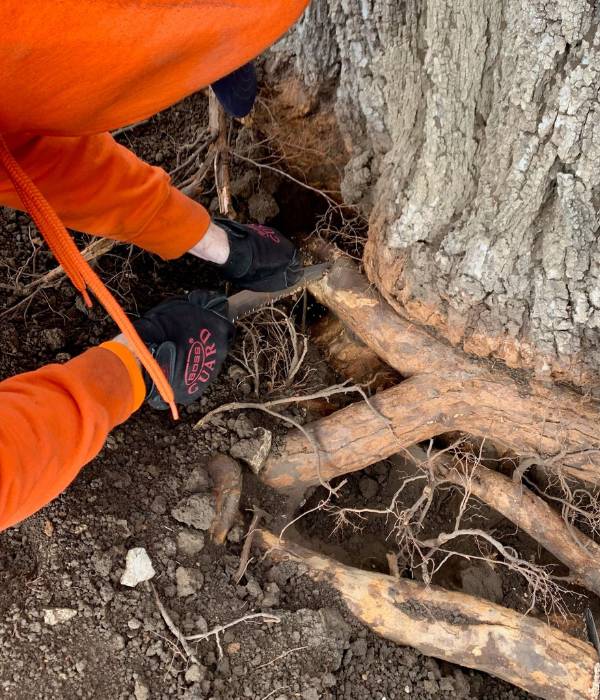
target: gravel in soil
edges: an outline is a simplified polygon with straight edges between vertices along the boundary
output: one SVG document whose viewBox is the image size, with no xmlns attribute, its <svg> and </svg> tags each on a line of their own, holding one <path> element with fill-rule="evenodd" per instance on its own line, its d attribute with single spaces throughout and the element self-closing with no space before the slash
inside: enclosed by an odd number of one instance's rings
<svg viewBox="0 0 600 700">
<path fill-rule="evenodd" d="M 440 662 L 376 637 L 358 623 L 330 589 L 314 582 L 300 565 L 253 559 L 241 583 L 234 583 L 247 520 L 237 523 L 224 547 L 213 547 L 205 530 L 214 504 L 205 462 L 213 451 L 232 452 L 257 421 L 257 416 L 226 416 L 203 432 L 193 431 L 194 421 L 212 407 L 248 396 L 248 387 L 230 365 L 217 385 L 175 425 L 168 415 L 144 408 L 111 435 L 99 456 L 83 470 L 72 486 L 45 509 L 17 527 L 0 534 L 0 696 L 17 700 L 56 698 L 130 699 L 179 698 L 325 699 L 476 698 L 525 698 L 526 694 L 488 676 Z M 88 312 L 68 284 L 62 283 L 27 299 L 8 290 L 0 301 L 0 379 L 54 361 L 62 362 L 115 331 L 98 305 Z M 101 260 L 98 268 L 133 314 L 167 296 L 200 286 L 223 288 L 214 270 L 186 257 L 168 264 L 122 245 Z M 205 118 L 205 97 L 197 94 L 120 138 L 146 159 L 169 169 L 175 164 L 177 146 L 190 141 Z M 4 270 L 2 282 L 26 283 L 55 265 L 27 216 L 2 209 L 0 213 L 0 259 Z M 156 572 L 152 583 L 175 624 L 186 635 L 199 634 L 253 612 L 271 613 L 279 622 L 253 619 L 230 628 L 219 636 L 192 644 L 198 663 L 188 660 L 165 625 L 147 582 L 130 587 L 121 584 L 128 550 L 144 547 Z M 285 504 L 245 472 L 243 507 L 259 506 L 285 516 Z M 265 183 L 256 174 L 240 174 L 236 191 L 257 211 L 264 203 L 253 197 Z M 343 542 L 339 553 L 366 567 L 374 553 L 369 540 Z M 371 473 L 352 477 L 358 493 L 372 500 L 384 482 Z M 310 535 L 325 542 L 329 539 L 330 523 L 313 521 Z M 215 207 L 210 190 L 202 202 Z M 275 201 L 277 188 L 271 184 L 267 193 Z M 271 216 L 276 209 L 269 198 Z"/>
</svg>

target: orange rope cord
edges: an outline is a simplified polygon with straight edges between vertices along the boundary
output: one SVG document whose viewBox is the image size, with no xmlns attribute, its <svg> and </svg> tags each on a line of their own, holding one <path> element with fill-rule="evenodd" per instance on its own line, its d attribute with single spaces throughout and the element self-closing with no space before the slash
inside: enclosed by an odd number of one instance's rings
<svg viewBox="0 0 600 700">
<path fill-rule="evenodd" d="M 178 417 L 173 391 L 164 373 L 139 336 L 131 322 L 117 301 L 88 263 L 84 259 L 56 213 L 44 196 L 23 170 L 14 158 L 1 134 L 0 137 L 0 162 L 8 174 L 24 206 L 36 224 L 54 255 L 77 290 L 81 292 L 87 307 L 92 305 L 87 289 L 91 291 L 114 321 L 133 347 L 136 355 L 154 382 L 162 398 L 170 406 L 174 419 Z"/>
</svg>

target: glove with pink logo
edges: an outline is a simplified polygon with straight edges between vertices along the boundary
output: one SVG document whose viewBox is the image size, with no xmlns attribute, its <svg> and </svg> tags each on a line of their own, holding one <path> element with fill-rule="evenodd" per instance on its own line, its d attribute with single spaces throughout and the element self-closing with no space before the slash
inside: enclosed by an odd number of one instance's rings
<svg viewBox="0 0 600 700">
<path fill-rule="evenodd" d="M 277 291 L 294 285 L 301 276 L 302 266 L 297 248 L 275 228 L 258 225 L 244 225 L 225 218 L 215 218 L 214 223 L 227 232 L 230 249 L 229 259 L 223 264 L 219 266 L 225 278 L 241 288 L 257 291 Z"/>
<path fill-rule="evenodd" d="M 199 399 L 207 387 L 218 375 L 234 339 L 235 328 L 227 316 L 227 298 L 217 293 L 197 289 L 185 297 L 176 297 L 163 302 L 134 322 L 134 326 L 162 368 L 174 392 L 176 403 L 188 405 Z M 147 389 L 147 401 L 151 407 L 163 410 L 169 408 L 144 370 L 144 377 Z"/>
</svg>

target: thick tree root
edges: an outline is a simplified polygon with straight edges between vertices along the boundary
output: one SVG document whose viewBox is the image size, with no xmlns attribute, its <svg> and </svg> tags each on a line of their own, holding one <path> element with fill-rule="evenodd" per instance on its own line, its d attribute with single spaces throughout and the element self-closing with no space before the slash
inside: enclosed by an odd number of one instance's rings
<svg viewBox="0 0 600 700">
<path fill-rule="evenodd" d="M 375 396 L 372 401 L 375 407 L 393 420 L 391 429 L 367 404 L 358 403 L 307 426 L 320 450 L 320 473 L 322 478 L 328 479 L 361 469 L 406 447 L 417 462 L 427 461 L 426 453 L 413 443 L 449 429 L 440 419 L 438 407 L 441 396 L 427 393 L 428 377 L 413 377 L 399 386 Z M 521 528 L 569 568 L 573 582 L 600 596 L 600 546 L 568 523 L 541 498 L 535 495 L 523 485 L 478 464 L 470 473 L 469 486 L 472 494 Z M 316 460 L 313 447 L 300 432 L 292 431 L 285 439 L 283 451 L 276 456 L 270 454 L 260 477 L 275 489 L 296 489 L 319 483 Z M 454 465 L 448 454 L 431 460 L 441 479 L 464 486 L 465 475 Z M 450 389 L 445 393 L 452 402 L 454 392 Z M 462 408 L 457 403 L 454 413 L 458 414 Z M 507 422 L 513 417 L 507 412 Z"/>
<path fill-rule="evenodd" d="M 414 647 L 425 654 L 495 675 L 539 697 L 554 700 L 598 700 L 598 655 L 592 646 L 530 617 L 462 593 L 449 592 L 434 586 L 428 587 L 414 581 L 369 572 L 345 566 L 291 542 L 281 541 L 271 533 L 260 530 L 255 541 L 274 558 L 290 558 L 306 564 L 314 577 L 326 581 L 339 591 L 352 613 L 376 633 L 398 643 Z"/>
<path fill-rule="evenodd" d="M 487 363 L 475 361 L 402 318 L 382 298 L 346 258 L 338 257 L 328 275 L 310 286 L 311 291 L 321 303 L 328 307 L 367 345 L 392 367 L 411 380 L 377 396 L 378 408 L 394 422 L 397 441 L 390 435 L 382 440 L 380 448 L 371 450 L 385 456 L 414 441 L 452 430 L 459 430 L 495 441 L 528 458 L 534 458 L 581 480 L 600 485 L 600 411 L 595 403 L 567 389 L 520 381 L 502 369 L 491 370 Z M 357 407 L 334 418 L 344 421 L 345 437 L 350 441 L 352 427 L 356 428 L 358 443 L 352 449 L 357 453 L 365 440 L 380 441 L 384 427 L 370 420 L 370 438 L 354 419 L 365 415 Z M 419 426 L 412 423 L 420 410 L 423 414 Z M 315 435 L 321 426 L 312 425 Z M 405 402 L 404 408 L 396 406 L 397 402 Z M 289 447 L 300 448 L 295 442 Z"/>
</svg>

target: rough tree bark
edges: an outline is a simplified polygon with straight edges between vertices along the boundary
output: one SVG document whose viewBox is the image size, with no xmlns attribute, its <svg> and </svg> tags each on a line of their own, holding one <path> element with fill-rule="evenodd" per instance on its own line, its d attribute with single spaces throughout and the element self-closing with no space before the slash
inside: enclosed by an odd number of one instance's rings
<svg viewBox="0 0 600 700">
<path fill-rule="evenodd" d="M 600 64 L 599 9 L 592 0 L 355 0 L 314 0 L 301 23 L 272 53 L 266 65 L 272 79 L 277 77 L 286 105 L 297 101 L 296 115 L 313 122 L 339 161 L 345 161 L 341 189 L 344 201 L 358 205 L 369 218 L 369 240 L 366 256 L 367 272 L 384 296 L 400 313 L 431 328 L 468 352 L 502 359 L 510 366 L 532 369 L 538 377 L 558 379 L 588 388 L 597 386 L 600 361 L 600 254 L 598 232 L 600 181 L 600 111 L 597 106 Z M 336 116 L 327 123 L 313 116 L 318 113 Z M 322 135 L 325 124 L 330 125 L 331 140 Z M 284 76 L 295 76 L 294 90 Z"/>
</svg>

